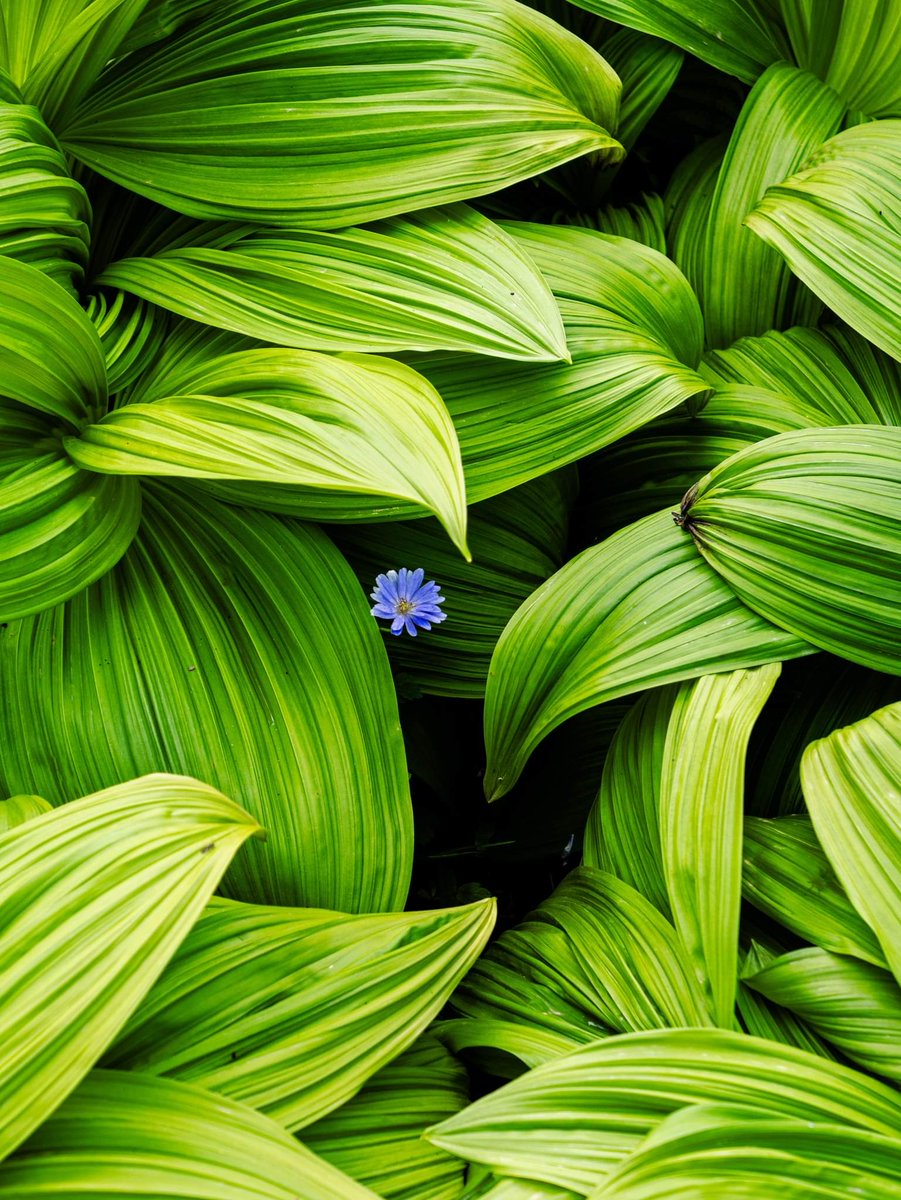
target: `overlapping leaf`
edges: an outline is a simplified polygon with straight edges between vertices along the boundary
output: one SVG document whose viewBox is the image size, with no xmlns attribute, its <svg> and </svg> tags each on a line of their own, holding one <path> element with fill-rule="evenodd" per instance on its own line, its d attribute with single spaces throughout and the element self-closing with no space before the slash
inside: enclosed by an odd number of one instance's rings
<svg viewBox="0 0 901 1200">
<path fill-rule="evenodd" d="M 155 769 L 190 772 L 234 795 L 269 831 L 269 842 L 245 854 L 227 879 L 228 894 L 252 901 L 308 904 L 367 913 L 404 906 L 412 851 L 410 800 L 394 691 L 385 654 L 363 593 L 339 552 L 315 528 L 192 498 L 158 484 L 145 487 L 145 518 L 137 541 L 111 574 L 66 604 L 0 630 L 1 722 L 6 736 L 2 782 L 10 793 L 35 792 L 54 802 Z"/>
<path fill-rule="evenodd" d="M 771 1002 L 740 979 L 736 996 L 738 1013 L 742 1027 L 748 1034 L 793 1046 L 830 1059 L 837 1059 L 837 1055 L 823 1039 L 811 1027 L 789 1010 Z M 777 955 L 754 940 L 744 960 L 743 971 L 751 972 L 761 969 L 776 959 Z"/>
<path fill-rule="evenodd" d="M 103 791 L 28 820 L 0 836 L 0 924 L 3 930 L 3 970 L 0 979 L 0 1012 L 5 1035 L 0 1052 L 0 1159 L 32 1133 L 89 1070 L 147 992 L 198 916 L 238 847 L 260 828 L 236 805 L 211 788 L 188 778 L 156 775 Z"/>
<path fill-rule="evenodd" d="M 30 795 L 17 795 L 0 801 L 0 834 L 4 833 L 28 820 L 51 810 L 51 805 L 41 797 Z"/>
<path fill-rule="evenodd" d="M 466 205 L 458 203 L 380 222 L 370 227 L 331 233 L 248 230 L 239 226 L 200 226 L 169 249 L 165 243 L 154 253 L 113 263 L 100 275 L 100 282 L 122 288 L 181 315 L 279 344 L 308 350 L 373 352 L 451 350 L 538 361 L 569 358 L 561 319 L 547 284 L 523 251 L 501 228 Z"/>
<path fill-rule="evenodd" d="M 338 228 L 490 192 L 586 153 L 616 160 L 623 150 L 608 132 L 617 120 L 619 80 L 589 46 L 545 17 L 511 0 L 376 2 L 354 9 L 332 0 L 227 0 L 210 9 L 202 7 L 167 39 L 116 61 L 75 111 L 56 130 L 67 152 L 102 174 L 169 207 L 195 216 L 251 220 L 298 228 Z"/>
<path fill-rule="evenodd" d="M 144 373 L 155 366 L 170 332 L 168 317 L 156 307 L 124 292 L 100 290 L 86 299 L 86 310 L 99 335 L 105 360 L 109 391 L 114 394 L 127 388 Z"/>
</svg>

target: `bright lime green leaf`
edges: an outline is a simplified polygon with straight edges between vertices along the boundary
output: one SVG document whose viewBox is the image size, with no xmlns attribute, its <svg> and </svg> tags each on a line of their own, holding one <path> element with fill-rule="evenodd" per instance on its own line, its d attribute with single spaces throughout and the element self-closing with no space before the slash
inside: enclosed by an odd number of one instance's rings
<svg viewBox="0 0 901 1200">
<path fill-rule="evenodd" d="M 391 636 L 386 625 L 382 628 L 391 661 L 425 694 L 478 698 L 483 695 L 492 651 L 508 620 L 529 594 L 560 566 L 565 556 L 569 507 L 573 499 L 577 480 L 567 470 L 546 475 L 469 509 L 467 538 L 474 560 L 467 564 L 453 548 L 436 521 L 405 522 L 338 532 L 337 539 L 367 592 L 387 563 L 421 565 L 439 583 L 448 620 L 432 628 L 427 639 L 410 640 Z"/>
<path fill-rule="evenodd" d="M 641 203 L 635 203 L 622 207 L 607 206 L 597 212 L 593 218 L 586 219 L 584 223 L 604 233 L 637 241 L 665 255 L 667 250 L 663 201 L 661 197 L 652 194 L 643 196 Z"/>
<path fill-rule="evenodd" d="M 0 924 L 3 928 L 3 970 L 0 985 L 0 1018 L 5 1034 L 0 1051 L 0 1159 L 6 1156 L 43 1122 L 98 1059 L 163 969 L 213 892 L 235 851 L 260 828 L 244 811 L 208 786 L 183 777 L 152 775 L 100 792 L 29 820 L 0 836 Z"/>
<path fill-rule="evenodd" d="M 37 110 L 30 105 L 0 102 L 0 254 L 28 263 L 44 272 L 72 294 L 76 294 L 87 261 L 90 208 L 84 189 L 69 174 L 62 151 Z"/>
<path fill-rule="evenodd" d="M 796 657 L 810 651 L 805 643 L 782 632 L 744 606 L 673 527 L 670 513 L 664 510 L 644 519 L 580 554 L 542 585 L 516 613 L 497 644 L 487 685 L 485 723 L 488 760 L 484 789 L 489 797 L 501 796 L 512 786 L 533 749 L 556 726 L 577 713 L 615 697 L 688 678 Z"/>
<path fill-rule="evenodd" d="M 883 672 L 901 674 L 901 620 L 898 583 L 901 573 L 901 429 L 858 425 L 823 429 L 810 429 L 774 436 L 748 448 L 715 468 L 685 495 L 680 519 L 701 553 L 745 604 L 772 622 L 823 649 Z"/>
<path fill-rule="evenodd" d="M 425 1141 L 421 1136 L 425 1127 L 462 1109 L 469 1101 L 469 1080 L 461 1064 L 431 1035 L 426 1035 L 372 1077 L 356 1096 L 334 1112 L 303 1130 L 303 1144 L 355 1179 L 371 1187 L 387 1200 L 456 1200 L 463 1195 L 465 1163 Z"/>
<path fill-rule="evenodd" d="M 243 854 L 226 880 L 227 894 L 252 902 L 307 905 L 368 912 L 401 908 L 406 900 L 412 851 L 410 798 L 395 696 L 386 656 L 365 595 L 339 552 L 319 531 L 298 523 L 189 497 L 188 493 L 154 484 L 145 486 L 143 526 L 133 546 L 111 573 L 65 605 L 0 630 L 0 727 L 4 729 L 3 785 L 8 793 L 35 792 L 55 802 L 159 768 L 194 774 L 236 797 L 269 831 L 268 843 Z"/>
<path fill-rule="evenodd" d="M 901 979 L 901 781 L 901 704 L 894 704 L 809 746 L 801 762 L 802 788 L 816 833 L 852 903 L 876 934 L 895 979 Z"/>
<path fill-rule="evenodd" d="M 668 1118 L 604 1184 L 589 1195 L 591 1200 L 672 1200 L 676 1197 L 690 1197 L 694 1200 L 720 1200 L 724 1197 L 789 1197 L 793 1200 L 844 1200 L 851 1195 L 864 1200 L 897 1200 L 901 1195 L 901 1139 L 828 1122 L 769 1117 L 746 1108 L 740 1096 L 732 1104 L 690 1106 Z"/>
<path fill-rule="evenodd" d="M 383 221 L 371 227 L 331 233 L 247 230 L 241 227 L 200 227 L 187 245 L 165 246 L 149 257 L 126 258 L 104 269 L 99 282 L 123 288 L 180 315 L 279 344 L 308 350 L 373 352 L 451 350 L 527 360 L 569 359 L 560 315 L 546 282 L 523 251 L 501 228 L 464 204 L 457 204 Z"/>
<path fill-rule="evenodd" d="M 856 959 L 833 954 L 818 947 L 809 947 L 780 956 L 758 970 L 743 973 L 744 982 L 773 1002 L 791 1010 L 804 1020 L 853 1062 L 878 1075 L 897 1081 L 901 1080 L 901 991 L 890 972 Z"/>
<path fill-rule="evenodd" d="M 521 1013 L 512 1008 L 515 1020 L 488 1016 L 446 1021 L 435 1028 L 441 1039 L 456 1055 L 464 1051 L 488 1051 L 488 1061 L 484 1069 L 503 1078 L 515 1078 L 527 1067 L 532 1067 L 567 1053 L 588 1041 L 595 1040 L 594 1035 L 571 1027 L 567 1033 L 531 1023 L 531 1014 L 525 1013 L 525 1020 L 519 1020 Z M 508 1056 L 512 1060 L 519 1060 L 513 1070 L 498 1069 L 499 1056 Z M 486 980 L 500 996 L 504 989 L 504 978 Z M 551 1005 L 553 1001 L 550 989 L 546 987 L 545 992 Z M 484 1054 L 467 1055 L 485 1062 Z M 533 998 L 535 990 L 533 983 L 529 988 Z M 485 1004 L 485 1012 L 490 1008 L 490 1002 Z"/>
<path fill-rule="evenodd" d="M 742 1103 L 756 1112 L 849 1126 L 895 1138 L 901 1118 L 901 1098 L 896 1090 L 860 1072 L 795 1048 L 726 1031 L 706 1029 L 631 1034 L 602 1040 L 535 1069 L 481 1099 L 427 1133 L 434 1144 L 500 1172 L 535 1179 L 588 1194 L 665 1116 L 691 1103 Z"/>
<path fill-rule="evenodd" d="M 176 476 L 216 482 L 211 490 L 226 499 L 303 517 L 352 520 L 377 515 L 382 498 L 436 514 L 460 550 L 466 554 L 466 503 L 460 454 L 454 427 L 438 393 L 412 369 L 389 359 L 359 355 L 336 357 L 294 350 L 255 350 L 222 356 L 167 381 L 173 393 L 150 403 L 128 403 L 63 443 L 71 459 L 81 468 L 102 473 Z"/>
<path fill-rule="evenodd" d="M 745 827 L 742 885 L 744 898 L 761 911 L 801 937 L 837 954 L 850 955 L 878 966 L 885 966 L 885 959 L 875 935 L 853 906 L 830 864 L 807 816 L 790 816 L 777 819 L 748 818 Z"/>
<path fill-rule="evenodd" d="M 740 979 L 736 995 L 737 1007 L 742 1027 L 748 1034 L 793 1046 L 833 1060 L 837 1057 L 826 1042 L 808 1025 L 793 1013 L 788 1010 L 770 1002 Z M 778 956 L 753 940 L 744 961 L 743 970 L 748 972 L 761 969 Z"/>
<path fill-rule="evenodd" d="M 881 120 L 858 125 L 834 136 L 808 158 L 802 170 L 769 189 L 747 220 L 747 226 L 784 257 L 793 272 L 848 324 L 895 358 L 901 360 L 901 294 L 896 284 L 901 264 L 901 120 Z"/>
<path fill-rule="evenodd" d="M 509 1178 L 496 1180 L 485 1190 L 473 1194 L 475 1200 L 526 1200 L 575 1200 L 578 1193 L 533 1181 Z"/>
<path fill-rule="evenodd" d="M 684 157 L 672 173 L 664 195 L 664 203 L 666 223 L 667 251 L 680 270 L 698 287 L 702 281 L 705 269 L 707 223 L 711 204 L 728 141 L 727 135 L 718 135 L 702 142 Z"/>
<path fill-rule="evenodd" d="M 295 1131 L 349 1100 L 374 1072 L 411 1044 L 439 1010 L 485 944 L 494 924 L 495 902 L 489 899 L 466 907 L 422 912 L 355 916 L 321 910 L 239 905 L 221 900 L 209 908 L 105 1058 L 104 1064 L 193 1082 L 264 1110 L 286 1127 Z"/>
<path fill-rule="evenodd" d="M 494 191 L 586 153 L 614 162 L 624 151 L 608 132 L 617 121 L 619 81 L 607 64 L 586 44 L 544 16 L 512 0 L 374 2 L 352 9 L 328 0 L 222 0 L 166 40 L 113 63 L 90 94 L 57 130 L 67 152 L 105 176 L 166 206 L 194 216 L 250 220 L 297 228 L 340 228 Z"/>
<path fill-rule="evenodd" d="M 0 801 L 0 834 L 5 833 L 28 820 L 51 810 L 51 805 L 41 797 L 30 795 L 18 795 Z"/>
<path fill-rule="evenodd" d="M 813 324 L 821 308 L 804 289 L 795 288 L 792 274 L 776 253 L 744 226 L 744 219 L 770 186 L 796 171 L 812 151 L 838 130 L 845 106 L 835 92 L 812 76 L 783 62 L 771 66 L 755 84 L 740 114 L 721 165 L 713 194 L 702 215 L 707 228 L 698 275 L 688 274 L 702 303 L 708 345 L 722 346 L 742 337 L 800 321 Z"/>
<path fill-rule="evenodd" d="M 128 387 L 149 368 L 154 366 L 168 338 L 170 322 L 166 315 L 152 305 L 120 291 L 112 293 L 102 290 L 87 297 L 86 310 L 95 327 L 100 338 L 105 360 L 110 393 L 116 393 Z"/>
<path fill-rule="evenodd" d="M 742 833 L 745 758 L 751 730 L 781 670 L 777 662 L 754 670 L 712 675 L 682 685 L 674 704 L 664 747 L 659 792 L 660 840 L 663 866 L 674 925 L 702 983 L 711 1015 L 721 1028 L 733 1028 L 738 954 L 738 931 L 741 902 Z"/>
<path fill-rule="evenodd" d="M 102 1196 L 110 1200 L 164 1197 L 174 1200 L 378 1200 L 376 1195 L 309 1151 L 271 1119 L 249 1107 L 198 1088 L 176 1082 L 117 1071 L 98 1070 L 93 1072 L 15 1155 L 0 1166 L 0 1196 L 10 1200 L 34 1200 L 48 1196 Z"/>
</svg>

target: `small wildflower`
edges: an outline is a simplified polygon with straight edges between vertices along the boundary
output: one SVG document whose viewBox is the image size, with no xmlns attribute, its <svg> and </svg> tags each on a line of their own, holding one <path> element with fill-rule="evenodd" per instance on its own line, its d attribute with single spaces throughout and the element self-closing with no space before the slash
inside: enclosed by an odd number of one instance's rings
<svg viewBox="0 0 901 1200">
<path fill-rule="evenodd" d="M 432 626 L 445 620 L 446 615 L 438 606 L 445 601 L 434 581 L 423 583 L 424 570 L 420 568 L 412 571 L 402 567 L 399 571 L 391 570 L 376 577 L 376 589 L 371 593 L 371 598 L 376 602 L 370 613 L 378 619 L 391 620 L 391 634 L 400 635 L 405 629 L 412 636 L 416 637 L 418 629 L 430 630 Z"/>
</svg>

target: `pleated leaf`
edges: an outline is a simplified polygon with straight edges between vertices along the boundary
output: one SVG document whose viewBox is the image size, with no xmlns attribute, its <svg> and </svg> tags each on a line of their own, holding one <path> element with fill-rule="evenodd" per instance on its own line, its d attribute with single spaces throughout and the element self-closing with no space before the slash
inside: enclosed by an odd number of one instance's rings
<svg viewBox="0 0 901 1200">
<path fill-rule="evenodd" d="M 532 1067 L 567 1053 L 588 1041 L 595 1040 L 595 1034 L 602 1034 L 601 1029 L 588 1032 L 571 1027 L 566 1033 L 523 1021 L 490 1016 L 479 1016 L 442 1022 L 436 1028 L 436 1032 L 444 1043 L 456 1054 L 466 1051 L 488 1051 L 487 1062 L 484 1055 L 466 1054 L 467 1060 L 473 1058 L 484 1063 L 483 1069 L 502 1078 L 512 1078 L 522 1073 L 526 1067 Z M 505 1070 L 505 1058 L 518 1061 L 513 1069 Z M 536 990 L 533 981 L 526 982 L 533 997 Z M 545 989 L 552 1005 L 551 989 Z M 498 993 L 505 984 L 498 980 Z M 490 1000 L 485 1006 L 485 1011 L 489 1010 Z"/>
<path fill-rule="evenodd" d="M 268 828 L 268 843 L 244 854 L 226 880 L 227 893 L 250 902 L 304 904 L 366 912 L 403 907 L 408 887 L 412 842 L 410 800 L 394 688 L 368 600 L 338 550 L 313 527 L 190 497 L 181 491 L 146 485 L 143 529 L 125 557 L 104 579 L 68 603 L 0 630 L 0 726 L 4 731 L 3 784 L 9 793 L 33 792 L 54 802 L 152 770 L 189 772 L 236 796 Z"/>
<path fill-rule="evenodd" d="M 852 903 L 876 935 L 894 978 L 901 979 L 901 818 L 901 704 L 894 704 L 809 746 L 801 762 L 802 787 L 815 831 Z"/>
<path fill-rule="evenodd" d="M 793 272 L 847 323 L 896 359 L 901 359 L 901 301 L 896 284 L 901 258 L 901 120 L 882 120 L 861 124 L 836 135 L 811 155 L 801 170 L 781 183 L 770 187 L 747 221 L 749 228 L 784 257 Z"/>
<path fill-rule="evenodd" d="M 538 361 L 569 358 L 561 318 L 547 284 L 524 252 L 500 227 L 464 204 L 456 204 L 382 221 L 368 228 L 329 232 L 232 230 L 226 226 L 199 227 L 188 244 L 113 263 L 100 275 L 100 282 L 119 287 L 181 315 L 279 344 L 308 350 L 373 352 L 451 350 Z"/>
<path fill-rule="evenodd" d="M 116 1071 L 95 1070 L 14 1156 L 0 1166 L 0 1197 L 30 1200 L 47 1196 L 102 1196 L 115 1200 L 154 1196 L 183 1200 L 377 1200 L 375 1194 L 305 1148 L 273 1120 L 247 1106 L 201 1089 L 169 1080 Z"/>
<path fill-rule="evenodd" d="M 587 153 L 615 161 L 624 151 L 609 133 L 617 119 L 619 80 L 605 62 L 583 42 L 547 18 L 511 0 L 470 0 L 463 6 L 443 0 L 398 4 L 380 0 L 352 10 L 332 0 L 225 0 L 175 31 L 170 37 L 115 62 L 57 131 L 67 153 L 123 186 L 191 216 L 249 220 L 296 228 L 338 228 L 490 192 Z"/>
<path fill-rule="evenodd" d="M 495 649 L 487 685 L 485 723 L 488 763 L 485 776 L 486 796 L 499 797 L 513 785 L 530 753 L 546 734 L 569 717 L 602 702 L 643 689 L 708 674 L 779 661 L 809 652 L 806 644 L 776 628 L 744 606 L 673 527 L 669 511 L 645 518 L 579 555 L 534 592 L 509 623 Z"/>
<path fill-rule="evenodd" d="M 840 1124 L 890 1137 L 897 1137 L 901 1098 L 894 1089 L 862 1073 L 795 1048 L 726 1031 L 706 1029 L 637 1033 L 601 1040 L 535 1069 L 479 1100 L 427 1133 L 433 1144 L 504 1173 L 542 1181 L 588 1194 L 668 1115 L 691 1103 L 742 1103 L 758 1113 Z"/>
<path fill-rule="evenodd" d="M 617 138 L 627 150 L 631 150 L 643 130 L 669 92 L 679 73 L 684 56 L 675 46 L 659 38 L 649 37 L 630 29 L 619 29 L 603 41 L 604 56 L 622 81 L 623 91 L 617 134 Z"/>
<path fill-rule="evenodd" d="M 901 1080 L 901 991 L 890 972 L 856 959 L 833 954 L 817 946 L 786 953 L 753 973 L 743 973 L 744 982 L 770 1000 L 794 1012 L 852 1061 L 867 1070 L 895 1081 Z"/>
<path fill-rule="evenodd" d="M 164 313 L 154 306 L 124 292 L 101 289 L 87 298 L 85 308 L 101 339 L 110 393 L 117 393 L 127 388 L 146 371 L 154 366 L 168 338 L 170 321 Z"/>
<path fill-rule="evenodd" d="M 465 907 L 424 912 L 357 916 L 312 909 L 271 908 L 219 901 L 208 909 L 106 1057 L 103 1064 L 193 1082 L 261 1109 L 293 1132 L 348 1101 L 374 1072 L 406 1048 L 433 1018 L 485 944 L 495 921 L 493 899 Z"/>
<path fill-rule="evenodd" d="M 885 958 L 876 936 L 854 907 L 832 868 L 807 816 L 791 816 L 777 819 L 748 818 L 745 823 L 742 882 L 743 897 L 758 909 L 802 938 L 837 954 L 849 955 L 880 967 L 885 966 Z"/>
<path fill-rule="evenodd" d="M 183 777 L 154 775 L 112 788 L 35 817 L 0 835 L 0 923 L 3 929 L 3 971 L 0 980 L 0 1017 L 5 1034 L 0 1052 L 0 1159 L 6 1156 L 43 1122 L 98 1059 L 165 966 L 209 898 L 236 850 L 260 828 L 244 811 L 210 787 Z"/>
<path fill-rule="evenodd" d="M 821 648 L 877 670 L 901 675 L 901 623 L 898 604 L 898 582 L 901 570 L 901 429 L 859 425 L 824 429 L 810 429 L 773 436 L 735 455 L 704 477 L 683 499 L 682 520 L 704 557 L 744 603 L 769 620 Z"/>
<path fill-rule="evenodd" d="M 383 496 L 414 511 L 433 511 L 460 549 L 466 553 L 466 504 L 460 454 L 454 427 L 438 393 L 412 369 L 388 359 L 359 355 L 337 357 L 292 350 L 252 350 L 218 357 L 167 381 L 173 392 L 150 403 L 130 402 L 63 442 L 71 460 L 86 470 L 125 475 L 176 476 L 215 482 L 213 491 L 224 498 L 301 517 L 354 520 L 374 515 Z"/>
<path fill-rule="evenodd" d="M 837 1055 L 830 1047 L 811 1027 L 789 1010 L 771 1002 L 740 979 L 736 995 L 738 1013 L 741 1026 L 748 1034 L 793 1046 L 830 1059 L 836 1059 Z M 753 940 L 744 961 L 743 971 L 750 972 L 761 969 L 779 956 Z"/>
<path fill-rule="evenodd" d="M 4 833 L 24 822 L 51 810 L 52 806 L 41 797 L 30 795 L 18 795 L 0 801 L 0 834 Z"/>
</svg>

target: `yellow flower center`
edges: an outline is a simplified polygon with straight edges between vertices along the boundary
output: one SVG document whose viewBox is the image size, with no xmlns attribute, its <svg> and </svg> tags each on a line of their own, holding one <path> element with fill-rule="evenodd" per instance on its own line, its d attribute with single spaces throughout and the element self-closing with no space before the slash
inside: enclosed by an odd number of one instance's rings
<svg viewBox="0 0 901 1200">
<path fill-rule="evenodd" d="M 404 600 L 399 600 L 396 606 L 396 611 L 398 615 L 405 615 L 413 610 L 414 606 L 410 601 Z"/>
</svg>

